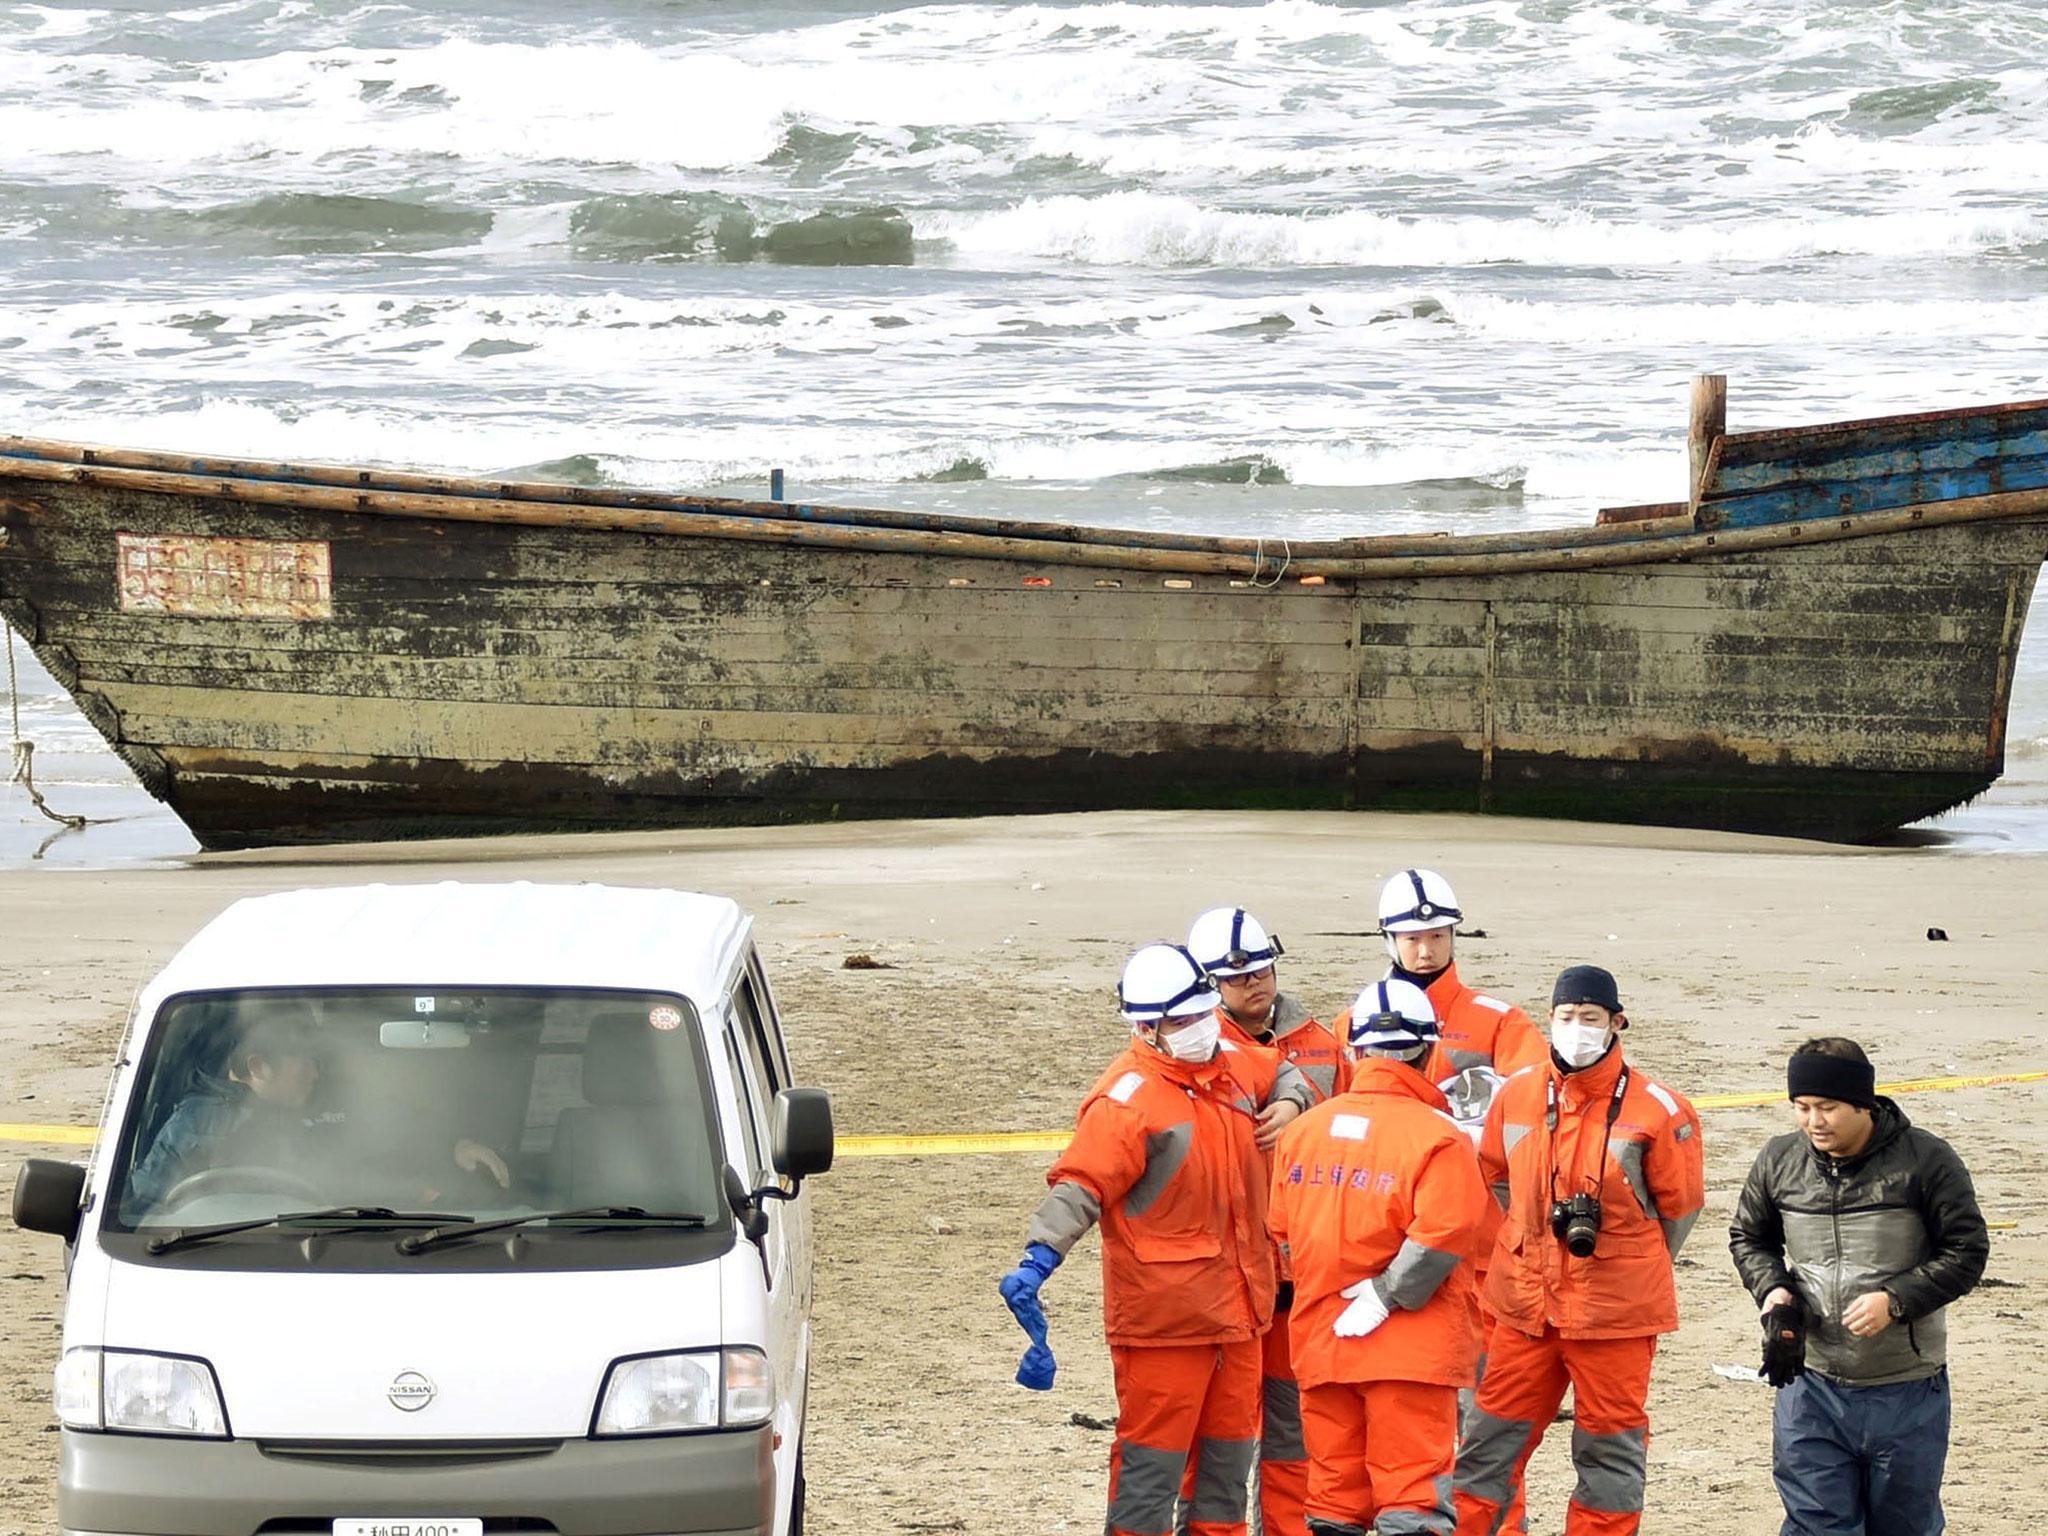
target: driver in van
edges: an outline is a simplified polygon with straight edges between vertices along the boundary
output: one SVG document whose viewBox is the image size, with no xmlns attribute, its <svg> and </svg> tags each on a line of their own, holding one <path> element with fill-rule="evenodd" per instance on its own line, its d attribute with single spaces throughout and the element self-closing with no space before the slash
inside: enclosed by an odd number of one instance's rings
<svg viewBox="0 0 2048 1536">
<path fill-rule="evenodd" d="M 236 1166 L 267 1168 L 290 1174 L 302 1161 L 305 1138 L 330 1133 L 347 1123 L 345 1111 L 315 1112 L 311 1102 L 321 1074 L 313 1043 L 317 1022 L 311 1005 L 301 1000 L 245 1002 L 239 1010 L 240 1031 L 224 1062 L 226 1078 L 195 1073 L 195 1087 L 177 1104 L 128 1178 L 130 1199 L 145 1208 L 158 1204 L 182 1182 L 209 1169 Z M 491 1148 L 465 1137 L 453 1144 L 453 1165 L 466 1173 L 484 1173 L 502 1189 L 509 1187 L 510 1171 L 503 1158 Z"/>
</svg>

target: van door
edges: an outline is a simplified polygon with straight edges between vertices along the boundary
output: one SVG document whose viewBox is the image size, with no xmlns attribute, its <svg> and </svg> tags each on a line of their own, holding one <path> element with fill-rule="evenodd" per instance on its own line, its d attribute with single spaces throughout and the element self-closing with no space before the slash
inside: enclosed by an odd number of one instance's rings
<svg viewBox="0 0 2048 1536">
<path fill-rule="evenodd" d="M 799 1423 L 807 1364 L 806 1335 L 810 1303 L 807 1220 L 799 1202 L 767 1201 L 764 1252 L 768 1277 L 768 1346 L 777 1391 L 776 1426 L 784 1445 L 778 1454 L 780 1497 L 787 1498 L 799 1436 Z M 768 1158 L 771 1107 L 774 1094 L 787 1084 L 787 1070 L 777 1042 L 771 1039 L 752 967 L 741 974 L 727 1000 L 726 1048 L 740 1089 L 742 1131 L 753 1166 L 748 1172 L 754 1185 L 775 1176 Z M 799 1267 L 796 1261 L 800 1251 L 806 1261 Z"/>
<path fill-rule="evenodd" d="M 745 974 L 756 1002 L 754 1017 L 762 1036 L 762 1054 L 774 1090 L 794 1085 L 778 1010 L 756 954 L 750 953 Z M 803 1319 L 809 1320 L 813 1285 L 811 1229 L 808 1198 L 788 1203 L 784 1233 L 789 1252 L 789 1263 Z"/>
</svg>

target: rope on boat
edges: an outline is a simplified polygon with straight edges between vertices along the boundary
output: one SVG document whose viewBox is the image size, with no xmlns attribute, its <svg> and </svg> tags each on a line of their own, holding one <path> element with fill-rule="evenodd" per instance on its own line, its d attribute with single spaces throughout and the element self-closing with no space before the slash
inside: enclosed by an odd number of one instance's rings
<svg viewBox="0 0 2048 1536">
<path fill-rule="evenodd" d="M 11 724 L 11 770 L 9 782 L 23 785 L 36 810 L 49 819 L 70 830 L 79 830 L 99 819 L 59 812 L 50 807 L 34 782 L 32 769 L 33 743 L 23 736 L 20 723 L 19 692 L 14 650 L 14 633 L 11 627 L 0 622 L 0 629 L 5 629 Z"/>
<path fill-rule="evenodd" d="M 1262 589 L 1277 587 L 1284 578 L 1291 563 L 1291 546 L 1285 538 L 1280 539 L 1281 549 L 1281 562 L 1270 580 L 1262 580 L 1260 572 L 1265 562 L 1264 545 L 1265 541 L 1262 535 L 1256 542 L 1252 571 L 1249 582 L 1252 587 Z"/>
</svg>

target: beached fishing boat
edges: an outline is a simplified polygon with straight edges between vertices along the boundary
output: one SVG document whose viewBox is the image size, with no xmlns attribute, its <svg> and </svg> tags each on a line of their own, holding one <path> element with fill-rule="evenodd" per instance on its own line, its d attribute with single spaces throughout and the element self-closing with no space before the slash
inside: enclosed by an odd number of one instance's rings
<svg viewBox="0 0 2048 1536">
<path fill-rule="evenodd" d="M 785 819 L 1162 806 L 1457 808 L 1868 839 L 1976 796 L 1998 777 L 2016 646 L 2048 540 L 2048 400 L 1759 433 L 1725 433 L 1719 380 L 1696 388 L 1689 501 L 1604 511 L 1593 525 L 1558 531 L 1288 543 L 502 483 L 0 439 L 0 609 L 115 749 L 207 846 Z"/>
</svg>

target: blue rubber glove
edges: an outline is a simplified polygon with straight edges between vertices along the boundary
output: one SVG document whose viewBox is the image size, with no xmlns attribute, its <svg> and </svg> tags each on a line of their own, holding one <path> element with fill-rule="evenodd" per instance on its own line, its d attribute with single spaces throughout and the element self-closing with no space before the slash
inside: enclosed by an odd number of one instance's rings
<svg viewBox="0 0 2048 1536">
<path fill-rule="evenodd" d="M 1037 1392 L 1052 1388 L 1057 1364 L 1048 1344 L 1048 1323 L 1038 1296 L 1040 1287 L 1062 1260 L 1062 1256 L 1045 1244 L 1032 1243 L 1018 1266 L 1003 1277 L 999 1289 L 1004 1300 L 1032 1342 L 1020 1361 L 1016 1377 L 1019 1384 Z"/>
</svg>

